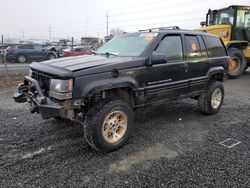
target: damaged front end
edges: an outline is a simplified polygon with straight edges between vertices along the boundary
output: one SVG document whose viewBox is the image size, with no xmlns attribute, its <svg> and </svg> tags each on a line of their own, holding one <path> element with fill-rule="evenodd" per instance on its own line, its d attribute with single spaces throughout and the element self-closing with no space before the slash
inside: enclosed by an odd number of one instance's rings
<svg viewBox="0 0 250 188">
<path fill-rule="evenodd" d="M 65 98 L 67 98 L 65 100 L 61 99 L 63 94 L 59 95 L 60 99 L 58 100 L 52 97 L 49 97 L 47 93 L 51 93 L 54 97 L 56 92 L 51 91 L 44 91 L 41 87 L 39 81 L 29 76 L 25 76 L 24 79 L 24 83 L 19 85 L 18 87 L 18 91 L 13 94 L 13 99 L 14 97 L 15 102 L 21 103 L 25 102 L 29 102 L 30 106 L 30 112 L 33 113 L 37 112 L 37 113 L 41 114 L 42 118 L 45 119 L 60 117 L 73 120 L 76 118 L 76 114 L 80 112 L 81 111 L 82 101 L 80 100 L 72 100 L 72 95 L 67 94 Z M 54 87 L 58 87 L 60 86 L 56 86 Z"/>
</svg>

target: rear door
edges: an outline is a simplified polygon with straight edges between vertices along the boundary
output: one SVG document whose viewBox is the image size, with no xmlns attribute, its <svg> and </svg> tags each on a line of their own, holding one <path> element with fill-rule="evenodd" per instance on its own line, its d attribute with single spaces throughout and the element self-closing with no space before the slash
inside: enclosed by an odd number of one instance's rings
<svg viewBox="0 0 250 188">
<path fill-rule="evenodd" d="M 187 75 L 189 82 L 189 92 L 200 91 L 204 89 L 204 86 L 206 82 L 207 76 L 206 76 L 208 69 L 209 64 L 208 53 L 205 46 L 204 42 L 201 36 L 197 35 L 186 35 L 184 36 L 185 40 L 185 44 L 186 52 L 185 57 L 186 55 L 186 61 L 188 62 L 189 66 L 189 67 Z"/>
<path fill-rule="evenodd" d="M 19 52 L 19 54 L 21 54 L 25 56 L 27 60 L 28 59 L 33 59 L 34 56 L 33 51 L 34 53 L 34 49 L 32 45 L 21 45 L 17 47 Z"/>
<path fill-rule="evenodd" d="M 150 102 L 167 98 L 178 97 L 178 96 L 186 93 L 188 89 L 188 81 L 186 78 L 186 74 L 188 69 L 188 65 L 186 61 L 184 61 L 182 38 L 179 34 L 175 35 L 167 35 L 163 37 L 157 48 L 152 52 L 155 53 L 165 54 L 168 62 L 160 64 L 155 64 L 146 68 L 145 73 L 145 86 L 146 84 L 145 90 L 146 102 Z"/>
</svg>

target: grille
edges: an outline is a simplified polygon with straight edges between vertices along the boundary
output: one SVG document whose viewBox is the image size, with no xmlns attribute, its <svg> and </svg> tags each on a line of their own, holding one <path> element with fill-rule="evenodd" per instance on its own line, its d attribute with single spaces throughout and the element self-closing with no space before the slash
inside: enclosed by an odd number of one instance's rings
<svg viewBox="0 0 250 188">
<path fill-rule="evenodd" d="M 41 88 L 45 90 L 45 91 L 49 91 L 50 87 L 50 83 L 51 77 L 47 75 L 33 71 L 32 70 L 32 75 L 31 77 L 38 81 Z"/>
</svg>

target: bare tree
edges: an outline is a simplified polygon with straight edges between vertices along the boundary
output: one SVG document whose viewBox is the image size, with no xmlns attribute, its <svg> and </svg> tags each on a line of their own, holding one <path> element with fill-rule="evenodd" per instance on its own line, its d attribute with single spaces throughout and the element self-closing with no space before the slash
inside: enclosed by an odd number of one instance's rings
<svg viewBox="0 0 250 188">
<path fill-rule="evenodd" d="M 110 31 L 110 35 L 117 36 L 121 35 L 125 33 L 125 30 L 118 28 L 114 29 L 111 29 Z"/>
</svg>

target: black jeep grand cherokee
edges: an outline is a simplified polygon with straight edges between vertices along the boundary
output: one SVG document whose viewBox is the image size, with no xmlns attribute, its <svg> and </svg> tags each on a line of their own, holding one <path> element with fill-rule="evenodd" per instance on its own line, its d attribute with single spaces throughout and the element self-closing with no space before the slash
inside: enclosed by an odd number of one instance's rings
<svg viewBox="0 0 250 188">
<path fill-rule="evenodd" d="M 95 149 L 102 152 L 109 152 L 119 148 L 126 142 L 133 127 L 133 110 L 144 105 L 189 97 L 197 100 L 200 111 L 206 114 L 214 114 L 218 112 L 223 102 L 224 90 L 222 83 L 229 60 L 226 50 L 220 38 L 203 32 L 182 30 L 175 28 L 162 28 L 145 30 L 116 37 L 98 50 L 95 55 L 64 58 L 30 64 L 30 74 L 24 78 L 24 83 L 18 86 L 18 92 L 13 95 L 16 102 L 29 102 L 31 113 L 38 112 L 44 119 L 51 118 L 65 118 L 82 122 L 87 142 Z"/>
</svg>

